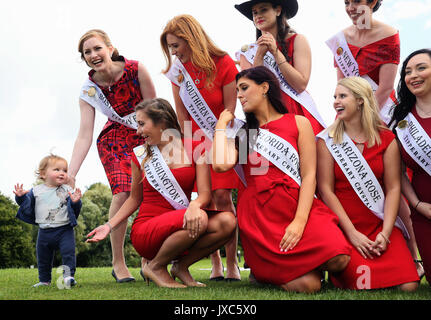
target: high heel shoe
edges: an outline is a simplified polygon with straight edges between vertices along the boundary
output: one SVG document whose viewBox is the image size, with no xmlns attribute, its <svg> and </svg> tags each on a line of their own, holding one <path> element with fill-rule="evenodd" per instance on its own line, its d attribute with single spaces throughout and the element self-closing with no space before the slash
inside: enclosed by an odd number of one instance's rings
<svg viewBox="0 0 431 320">
<path fill-rule="evenodd" d="M 224 276 L 219 276 L 217 277 L 210 277 L 209 280 L 212 281 L 217 281 L 215 282 L 223 281 L 225 279 Z M 224 274 L 225 269 L 223 264 L 222 262 L 223 274 Z"/>
<path fill-rule="evenodd" d="M 418 274 L 418 275 L 420 279 L 420 282 L 425 275 L 425 271 L 423 267 L 423 261 L 421 260 L 414 260 Z M 420 266 L 420 268 L 417 267 Z"/>
<path fill-rule="evenodd" d="M 228 282 L 236 282 L 241 281 L 241 278 L 240 279 L 236 278 L 225 278 L 225 281 Z M 241 277 L 240 269 L 238 265 L 237 267 L 238 271 L 240 276 Z"/>
<path fill-rule="evenodd" d="M 145 264 L 143 268 L 142 273 L 146 280 L 147 284 L 148 285 L 149 285 L 150 279 L 159 287 L 170 288 L 187 288 L 186 286 L 181 284 L 174 281 L 174 283 L 168 283 L 158 278 L 148 266 L 148 264 Z"/>
<path fill-rule="evenodd" d="M 170 271 L 171 275 L 171 277 L 175 280 L 176 278 L 180 279 L 182 283 L 188 287 L 206 287 L 206 284 L 196 281 L 192 278 L 192 282 L 188 281 L 190 282 L 185 281 L 177 275 L 177 269 L 175 265 L 173 264 Z"/>
<path fill-rule="evenodd" d="M 122 279 L 118 279 L 116 275 L 114 270 L 112 268 L 112 273 L 111 273 L 114 278 L 115 279 L 117 283 L 124 283 L 131 282 L 135 281 L 135 278 L 133 277 L 127 277 Z"/>
</svg>

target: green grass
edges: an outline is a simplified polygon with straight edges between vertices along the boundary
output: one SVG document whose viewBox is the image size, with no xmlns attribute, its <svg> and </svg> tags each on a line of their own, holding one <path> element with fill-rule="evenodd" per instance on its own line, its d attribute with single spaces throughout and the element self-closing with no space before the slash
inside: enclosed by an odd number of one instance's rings
<svg viewBox="0 0 431 320">
<path fill-rule="evenodd" d="M 178 290 L 159 288 L 152 282 L 148 287 L 139 274 L 139 269 L 130 269 L 137 281 L 133 283 L 117 284 L 111 276 L 111 268 L 78 268 L 76 274 L 78 285 L 69 290 L 59 290 L 56 284 L 57 279 L 60 275 L 53 269 L 53 282 L 50 287 L 32 288 L 33 283 L 38 282 L 38 269 L 6 269 L 0 270 L 0 300 L 431 300 L 431 288 L 424 278 L 418 291 L 414 293 L 404 293 L 396 289 L 378 290 L 367 292 L 360 292 L 335 289 L 329 285 L 325 285 L 319 293 L 312 295 L 288 293 L 274 286 L 253 285 L 248 282 L 249 269 L 241 272 L 243 280 L 235 283 L 217 282 L 208 281 L 210 271 L 201 269 L 210 269 L 210 260 L 203 260 L 192 266 L 191 271 L 196 280 L 206 283 L 207 288 L 190 288 Z"/>
</svg>

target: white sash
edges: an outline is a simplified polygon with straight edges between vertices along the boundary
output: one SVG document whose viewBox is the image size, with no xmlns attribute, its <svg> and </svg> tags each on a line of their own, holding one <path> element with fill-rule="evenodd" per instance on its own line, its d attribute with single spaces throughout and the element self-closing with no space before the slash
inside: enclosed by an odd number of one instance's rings
<svg viewBox="0 0 431 320">
<path fill-rule="evenodd" d="M 114 121 L 135 130 L 137 129 L 136 116 L 135 112 L 132 113 L 124 117 L 120 117 L 114 109 L 110 104 L 110 103 L 103 93 L 101 89 L 93 82 L 89 79 L 87 79 L 83 86 L 80 94 L 80 98 L 102 113 L 107 116 L 109 120 Z"/>
<path fill-rule="evenodd" d="M 420 124 L 412 113 L 409 113 L 405 119 L 401 121 L 396 129 L 398 136 L 398 138 L 404 149 L 417 164 L 421 166 L 421 168 L 431 176 L 431 139 L 427 133 Z"/>
<path fill-rule="evenodd" d="M 165 161 L 158 147 L 153 145 L 151 148 L 153 157 L 149 160 L 148 160 L 144 167 L 146 178 L 152 187 L 156 190 L 177 210 L 186 209 L 189 205 L 189 201 L 187 197 Z M 144 146 L 141 146 L 134 148 L 134 152 L 139 162 L 142 163 L 146 156 L 146 150 Z"/>
<path fill-rule="evenodd" d="M 365 206 L 379 218 L 384 221 L 384 214 L 385 196 L 382 188 L 369 165 L 359 150 L 350 138 L 344 133 L 342 144 L 335 144 L 332 138 L 330 138 L 328 132 L 324 131 L 317 136 L 325 141 L 328 149 L 348 180 L 354 190 Z M 409 234 L 404 224 L 398 215 L 395 224 L 403 233 L 405 238 L 410 239 Z"/>
<path fill-rule="evenodd" d="M 212 141 L 215 133 L 215 127 L 218 120 L 200 93 L 193 80 L 179 59 L 176 59 L 171 68 L 165 76 L 180 88 L 179 93 L 181 99 L 188 112 L 201 129 L 202 129 L 207 137 Z M 236 133 L 244 124 L 239 121 L 234 121 L 234 127 L 231 129 L 230 124 L 226 130 L 226 134 L 228 138 L 234 138 Z M 242 167 L 238 165 L 233 168 L 245 186 L 246 183 Z M 180 75 L 183 79 L 180 83 L 179 79 Z"/>
<path fill-rule="evenodd" d="M 300 104 L 326 129 L 326 126 L 318 110 L 314 101 L 309 93 L 305 91 L 300 94 L 295 91 L 284 78 L 281 72 L 273 55 L 269 52 L 267 52 L 264 58 L 264 66 L 268 68 L 276 76 L 279 81 L 281 89 L 294 100 Z M 253 65 L 255 57 L 258 47 L 255 43 L 248 46 L 244 46 L 242 50 L 236 53 L 236 59 L 240 61 L 240 56 L 242 55 Z"/>
<path fill-rule="evenodd" d="M 342 72 L 345 77 L 361 77 L 359 70 L 359 66 L 350 49 L 347 42 L 343 30 L 333 37 L 325 42 L 331 50 L 335 58 L 335 60 L 339 68 Z M 387 124 L 389 123 L 392 117 L 395 108 L 395 104 L 391 98 L 389 97 L 380 111 L 380 115 L 383 121 Z M 379 87 L 374 80 L 367 75 L 362 76 L 362 78 L 366 79 L 370 84 L 374 92 L 377 91 L 378 87 Z"/>
<path fill-rule="evenodd" d="M 275 134 L 263 129 L 259 129 L 259 133 L 256 142 L 255 146 L 253 146 L 253 150 L 257 152 L 273 164 L 279 169 L 290 177 L 300 186 L 301 186 L 299 155 L 294 147 L 289 142 Z"/>
</svg>

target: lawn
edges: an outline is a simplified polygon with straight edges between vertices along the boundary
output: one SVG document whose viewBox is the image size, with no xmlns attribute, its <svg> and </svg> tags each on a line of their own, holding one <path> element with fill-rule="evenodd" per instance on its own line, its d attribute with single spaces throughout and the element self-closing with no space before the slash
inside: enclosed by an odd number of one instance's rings
<svg viewBox="0 0 431 320">
<path fill-rule="evenodd" d="M 139 274 L 139 269 L 130 269 L 137 281 L 133 283 L 117 284 L 111 276 L 111 268 L 78 268 L 76 274 L 77 285 L 69 290 L 57 288 L 57 280 L 61 275 L 53 268 L 53 283 L 50 287 L 32 288 L 33 284 L 39 281 L 37 269 L 6 269 L 0 270 L 0 300 L 121 300 L 265 300 L 431 300 L 431 289 L 427 282 L 423 279 L 420 287 L 416 293 L 404 293 L 396 289 L 380 290 L 365 292 L 344 291 L 333 288 L 330 284 L 326 284 L 319 293 L 312 295 L 288 293 L 276 287 L 267 285 L 251 285 L 248 280 L 249 270 L 241 270 L 243 281 L 234 283 L 208 281 L 210 264 L 210 260 L 203 260 L 192 266 L 191 271 L 193 276 L 198 280 L 207 284 L 207 288 L 190 288 L 177 290 L 158 288 L 152 282 L 148 287 Z"/>
</svg>

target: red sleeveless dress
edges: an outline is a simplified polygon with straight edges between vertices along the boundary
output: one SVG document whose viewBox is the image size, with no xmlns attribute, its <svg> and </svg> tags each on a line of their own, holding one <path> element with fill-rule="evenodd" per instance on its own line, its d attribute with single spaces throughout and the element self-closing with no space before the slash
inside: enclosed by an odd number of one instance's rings
<svg viewBox="0 0 431 320">
<path fill-rule="evenodd" d="M 223 97 L 223 87 L 233 82 L 238 72 L 235 63 L 229 55 L 226 55 L 222 57 L 213 57 L 217 70 L 216 77 L 211 88 L 205 87 L 206 77 L 205 73 L 201 71 L 193 65 L 191 60 L 183 65 L 191 77 L 195 82 L 195 84 L 203 98 L 206 102 L 217 119 L 218 119 L 222 111 L 225 109 Z M 233 169 L 224 173 L 217 173 L 211 168 L 211 178 L 212 190 L 225 189 L 233 189 L 238 188 L 239 178 Z M 200 129 L 196 122 L 190 116 L 192 123 L 192 131 L 194 135 Z M 210 153 L 211 145 L 205 145 L 204 149 Z M 203 132 L 202 135 L 197 134 L 197 137 L 203 141 L 205 140 Z"/>
<path fill-rule="evenodd" d="M 356 249 L 352 246 L 351 260 L 348 266 L 339 276 L 331 278 L 335 286 L 340 288 L 357 290 L 360 289 L 374 289 L 385 288 L 419 280 L 413 259 L 401 231 L 398 227 L 394 226 L 387 249 L 380 257 L 375 256 L 374 259 L 364 259 Z M 335 185 L 334 187 L 336 195 L 356 229 L 374 242 L 378 234 L 383 228 L 383 221 L 373 214 L 363 203 L 359 198 L 340 168 L 336 162 L 334 162 Z M 384 188 L 384 169 L 383 156 L 385 151 L 395 138 L 394 134 L 388 130 L 382 130 L 380 136 L 382 141 L 381 145 L 376 145 L 370 148 L 365 144 L 363 155 L 382 187 Z"/>
<path fill-rule="evenodd" d="M 138 214 L 133 223 L 130 237 L 133 245 L 139 255 L 149 260 L 153 259 L 166 239 L 175 232 L 183 229 L 183 220 L 186 209 L 180 210 L 175 210 L 169 202 L 158 192 L 152 187 L 146 178 L 143 179 L 143 200 L 140 206 Z M 171 170 L 173 174 L 189 200 L 190 200 L 196 177 L 196 170 L 195 163 L 193 160 L 191 166 Z M 131 157 L 134 164 L 140 168 L 141 165 L 133 152 Z M 192 159 L 193 154 L 191 150 L 186 150 L 189 158 Z"/>
<path fill-rule="evenodd" d="M 113 121 L 108 120 L 100 134 L 97 140 L 97 146 L 100 160 L 101 160 L 113 194 L 117 194 L 121 192 L 130 192 L 131 188 L 131 155 L 135 147 L 144 144 L 143 138 L 138 136 L 135 130 Z M 117 113 L 122 117 L 134 112 L 134 107 L 143 100 L 138 79 L 138 61 L 128 60 L 123 58 L 125 63 L 123 74 L 119 81 L 115 83 L 109 88 L 99 86 L 103 93 Z M 89 73 L 90 80 L 94 81 L 92 77 L 96 71 L 92 70 Z"/>
<path fill-rule="evenodd" d="M 299 195 L 299 187 L 295 181 L 276 167 L 272 163 L 265 161 L 263 166 L 256 160 L 261 156 L 254 152 L 248 157 L 248 164 L 244 165 L 247 187 L 243 192 L 239 201 L 237 213 L 241 242 L 244 249 L 244 257 L 256 278 L 259 282 L 280 285 L 285 284 L 312 271 L 334 257 L 343 254 L 349 255 L 351 250 L 342 232 L 337 225 L 338 217 L 319 200 L 314 199 L 307 223 L 302 238 L 294 249 L 288 252 L 281 252 L 279 246 L 286 229 L 293 220 L 295 216 Z M 297 150 L 298 130 L 294 114 L 286 114 L 280 119 L 271 122 L 265 125 L 265 129 L 283 138 Z M 261 171 L 261 175 L 252 174 Z"/>
<path fill-rule="evenodd" d="M 431 284 L 431 243 L 430 239 L 431 231 L 431 220 L 428 219 L 420 213 L 415 210 L 416 203 L 410 203 L 411 215 L 416 240 L 421 258 L 423 261 L 427 282 Z M 431 203 L 431 176 L 418 165 L 402 147 L 401 153 L 404 163 L 412 170 L 413 174 L 411 183 L 416 194 L 421 201 L 427 203 Z M 431 118 L 421 118 L 417 113 L 416 108 L 412 108 L 412 113 L 429 136 L 431 136 Z"/>
<path fill-rule="evenodd" d="M 307 109 L 293 99 L 288 95 L 282 91 L 283 100 L 288 111 L 293 114 L 305 116 L 310 122 L 312 126 L 315 136 L 325 129 L 307 110 Z M 294 67 L 294 44 L 297 34 L 294 34 L 286 40 L 286 45 L 288 52 L 289 63 Z M 278 46 L 281 51 L 280 44 Z"/>
</svg>

